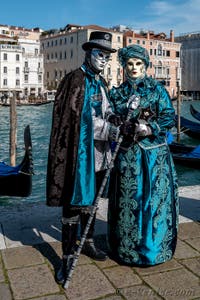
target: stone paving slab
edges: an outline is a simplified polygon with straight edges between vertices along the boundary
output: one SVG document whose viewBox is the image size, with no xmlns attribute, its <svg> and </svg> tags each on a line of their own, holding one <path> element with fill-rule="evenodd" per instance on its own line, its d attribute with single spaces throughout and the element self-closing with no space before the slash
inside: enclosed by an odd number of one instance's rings
<svg viewBox="0 0 200 300">
<path fill-rule="evenodd" d="M 100 300 L 124 300 L 124 298 L 123 298 L 119 295 L 112 295 L 110 296 L 109 296 L 105 298 L 100 298 Z"/>
<path fill-rule="evenodd" d="M 5 280 L 3 270 L 3 266 L 1 261 L 1 257 L 0 259 L 0 282 L 6 281 Z"/>
<path fill-rule="evenodd" d="M 144 285 L 140 285 L 132 287 L 128 287 L 120 290 L 120 293 L 124 296 L 126 300 L 157 300 L 162 299 L 162 298 L 158 296 L 155 292 L 146 285 L 142 284 Z"/>
<path fill-rule="evenodd" d="M 115 290 L 114 288 L 108 280 L 97 267 L 93 264 L 88 264 L 90 265 L 85 265 L 77 266 L 73 274 L 73 276 L 69 286 L 67 290 L 66 289 L 66 294 L 69 299 L 70 300 L 78 300 L 95 299 L 99 297 L 99 298 L 110 294 L 115 294 Z"/>
<path fill-rule="evenodd" d="M 37 250 L 30 246 L 23 246 L 25 247 L 11 248 L 6 250 L 2 250 L 2 255 L 6 269 L 10 269 L 22 267 L 40 264 L 44 263 L 44 258 Z"/>
<path fill-rule="evenodd" d="M 178 240 L 176 249 L 174 254 L 174 258 L 180 259 L 196 257 L 199 256 L 199 253 L 183 241 L 179 240 Z"/>
<path fill-rule="evenodd" d="M 55 294 L 57 295 L 50 295 L 42 297 L 36 298 L 33 299 L 35 300 L 66 300 L 67 298 L 63 295 Z"/>
<path fill-rule="evenodd" d="M 190 223 L 184 223 L 179 226 L 179 230 L 178 233 L 179 239 L 184 240 L 194 238 L 200 237 L 200 223 L 194 222 Z"/>
<path fill-rule="evenodd" d="M 134 267 L 134 269 L 139 275 L 143 276 L 144 275 L 148 275 L 163 272 L 169 271 L 170 270 L 182 268 L 182 265 L 177 262 L 177 261 L 173 259 L 169 261 L 168 261 L 163 264 L 155 265 L 157 266 L 141 267 Z"/>
<path fill-rule="evenodd" d="M 2 224 L 0 222 L 0 250 L 3 249 L 7 248 L 6 247 L 5 241 L 4 237 L 3 228 Z"/>
<path fill-rule="evenodd" d="M 14 299 L 19 300 L 35 297 L 43 296 L 49 294 L 57 293 L 60 291 L 59 287 L 56 283 L 52 274 L 47 265 L 36 265 L 38 266 L 20 268 L 16 269 L 8 270 L 8 275 L 14 297 Z"/>
<path fill-rule="evenodd" d="M 192 273 L 187 270 L 183 268 L 182 269 L 167 271 L 169 272 L 160 273 L 148 276 L 144 276 L 143 278 L 145 282 L 157 292 L 163 299 L 170 300 L 178 299 L 183 300 L 188 300 L 193 299 L 196 297 L 200 297 L 200 291 L 199 278 Z"/>
<path fill-rule="evenodd" d="M 12 297 L 8 284 L 4 283 L 0 283 L 0 299 L 3 300 L 12 300 Z"/>
<path fill-rule="evenodd" d="M 185 260 L 182 260 L 181 263 L 189 269 L 200 278 L 200 257 L 198 258 L 189 259 Z"/>
<path fill-rule="evenodd" d="M 194 248 L 197 250 L 199 250 L 200 248 L 200 236 L 199 238 L 195 238 L 184 240 Z"/>
<path fill-rule="evenodd" d="M 121 288 L 133 285 L 141 284 L 142 282 L 142 281 L 134 272 L 130 267 L 124 266 L 117 266 L 115 267 L 103 270 L 109 280 L 115 287 L 116 288 Z"/>
</svg>

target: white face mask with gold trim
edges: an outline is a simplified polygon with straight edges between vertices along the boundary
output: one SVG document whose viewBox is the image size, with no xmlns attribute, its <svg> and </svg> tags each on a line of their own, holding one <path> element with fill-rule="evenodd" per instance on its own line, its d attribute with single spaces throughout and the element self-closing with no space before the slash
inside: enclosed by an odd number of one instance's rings
<svg viewBox="0 0 200 300">
<path fill-rule="evenodd" d="M 138 58 L 129 58 L 126 63 L 125 69 L 128 76 L 128 77 L 133 79 L 142 78 L 145 76 L 146 70 L 145 66 L 144 61 Z"/>
</svg>

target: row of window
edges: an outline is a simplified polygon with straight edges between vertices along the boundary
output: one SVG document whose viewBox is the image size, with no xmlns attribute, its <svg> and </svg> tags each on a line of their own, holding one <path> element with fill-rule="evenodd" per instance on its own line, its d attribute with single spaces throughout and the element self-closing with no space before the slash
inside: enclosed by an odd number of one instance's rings
<svg viewBox="0 0 200 300">
<path fill-rule="evenodd" d="M 6 74 L 8 73 L 8 68 L 9 67 L 5 66 L 3 68 L 3 73 Z M 16 74 L 20 74 L 20 68 L 18 67 L 16 67 Z M 28 68 L 28 63 L 26 60 L 24 66 L 26 68 Z M 41 64 L 42 63 L 38 62 L 38 68 L 41 68 Z"/>
<path fill-rule="evenodd" d="M 67 53 L 65 50 L 64 53 L 60 52 L 59 55 L 57 52 L 49 54 L 47 54 L 47 60 L 53 59 L 57 59 L 59 58 L 60 60 L 68 58 L 67 57 Z M 73 50 L 71 50 L 70 53 L 70 58 L 73 58 Z"/>
<path fill-rule="evenodd" d="M 170 57 L 171 53 L 170 54 L 170 50 L 163 49 L 162 45 L 159 44 L 157 49 L 151 49 L 149 50 L 149 54 L 152 55 L 165 56 Z M 137 40 L 137 44 L 141 44 L 140 43 L 141 41 L 142 43 L 144 46 L 146 41 L 142 40 L 142 41 L 141 40 Z M 177 58 L 180 57 L 180 52 L 178 51 L 176 51 L 176 56 Z M 129 39 L 129 44 L 133 43 L 132 39 Z M 153 45 L 153 42 L 150 41 L 150 45 Z"/>
<path fill-rule="evenodd" d="M 3 53 L 3 60 L 6 61 L 8 60 L 8 54 L 7 53 Z M 16 54 L 16 61 L 20 61 L 20 55 L 18 54 Z M 35 55 L 38 55 L 39 53 L 39 49 L 35 49 Z M 23 52 L 25 52 L 25 50 L 23 47 Z"/>
<path fill-rule="evenodd" d="M 3 60 L 6 61 L 8 60 L 8 54 L 7 53 L 3 53 Z M 18 54 L 16 54 L 16 61 L 20 61 L 20 55 Z"/>
<path fill-rule="evenodd" d="M 66 38 L 61 38 L 58 40 L 59 39 L 48 41 L 46 43 L 47 48 L 50 47 L 61 45 L 64 45 L 62 44 L 66 45 L 67 43 L 67 38 L 65 37 Z M 70 43 L 72 44 L 74 40 L 72 35 L 69 40 L 69 44 Z M 42 44 L 42 49 L 46 48 L 45 47 L 45 45 L 43 42 Z"/>
<path fill-rule="evenodd" d="M 46 46 L 47 48 L 57 46 L 65 45 L 69 42 L 71 44 L 74 42 L 74 37 L 72 36 L 68 37 L 70 38 L 64 37 L 62 38 L 49 41 L 46 42 Z M 119 43 L 121 42 L 121 38 L 119 35 L 117 38 L 117 42 Z M 45 43 L 42 43 L 42 49 L 46 48 L 45 47 Z M 69 41 L 68 40 L 69 38 Z"/>
<path fill-rule="evenodd" d="M 26 73 L 24 76 L 24 83 L 28 83 L 29 81 L 29 77 Z M 8 79 L 6 78 L 3 79 L 3 84 L 4 86 L 8 86 Z M 42 76 L 40 75 L 38 75 L 38 83 L 42 83 Z M 16 83 L 15 81 L 16 86 L 20 86 L 20 80 L 18 79 L 16 79 Z"/>
</svg>

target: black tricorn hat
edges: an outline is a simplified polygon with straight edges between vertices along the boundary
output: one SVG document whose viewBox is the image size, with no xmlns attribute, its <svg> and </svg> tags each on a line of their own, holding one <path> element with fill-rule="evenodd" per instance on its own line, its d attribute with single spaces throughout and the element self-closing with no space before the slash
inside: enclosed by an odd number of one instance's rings
<svg viewBox="0 0 200 300">
<path fill-rule="evenodd" d="M 108 32 L 96 31 L 92 31 L 90 35 L 89 41 L 83 44 L 82 46 L 83 50 L 87 51 L 88 50 L 94 48 L 105 50 L 113 53 L 117 51 L 116 49 L 111 48 L 112 44 L 112 34 Z"/>
</svg>

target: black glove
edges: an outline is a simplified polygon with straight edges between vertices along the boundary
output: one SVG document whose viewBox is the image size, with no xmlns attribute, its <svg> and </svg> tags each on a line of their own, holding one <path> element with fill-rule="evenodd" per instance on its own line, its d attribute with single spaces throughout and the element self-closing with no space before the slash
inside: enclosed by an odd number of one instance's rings
<svg viewBox="0 0 200 300">
<path fill-rule="evenodd" d="M 121 122 L 121 117 L 118 115 L 113 114 L 108 117 L 108 121 L 113 124 L 117 127 L 121 125 L 122 121 Z"/>
<path fill-rule="evenodd" d="M 120 133 L 124 136 L 126 136 L 133 137 L 134 133 L 134 129 L 135 127 L 133 123 L 129 121 L 125 121 L 120 127 Z"/>
</svg>

